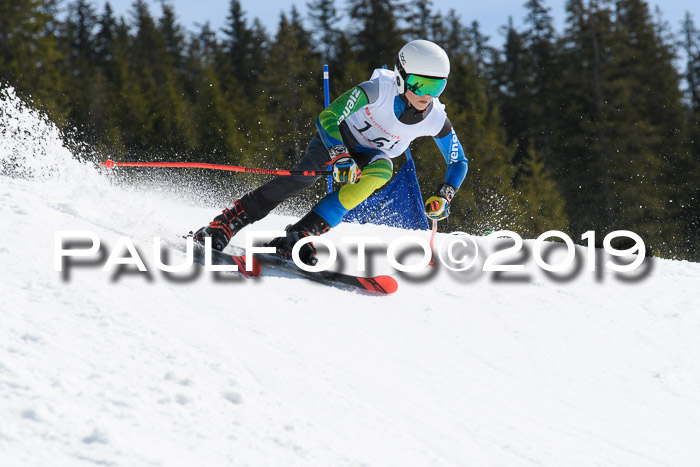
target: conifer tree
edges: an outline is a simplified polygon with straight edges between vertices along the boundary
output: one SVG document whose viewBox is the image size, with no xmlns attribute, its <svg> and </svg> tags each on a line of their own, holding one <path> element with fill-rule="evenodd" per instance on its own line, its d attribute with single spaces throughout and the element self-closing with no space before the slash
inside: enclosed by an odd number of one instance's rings
<svg viewBox="0 0 700 467">
<path fill-rule="evenodd" d="M 195 90 L 190 93 L 197 136 L 196 159 L 212 163 L 228 163 L 239 164 L 246 147 L 245 141 L 237 127 L 237 115 L 231 111 L 220 86 L 218 73 L 216 71 L 216 59 L 219 51 L 215 35 L 206 23 L 201 29 L 200 34 L 190 41 L 185 57 L 186 67 L 188 71 L 188 82 Z"/>
<path fill-rule="evenodd" d="M 555 136 L 552 140 L 551 158 L 547 161 L 553 169 L 553 175 L 563 190 L 571 224 L 570 229 L 574 238 L 589 230 L 608 230 L 611 216 L 609 209 L 609 155 L 607 128 L 604 100 L 608 93 L 602 88 L 610 83 L 606 78 L 609 71 L 609 63 L 613 54 L 611 41 L 612 13 L 608 1 L 591 0 L 589 7 L 581 0 L 569 0 L 566 5 L 566 28 L 559 42 L 559 62 L 560 76 L 556 83 L 558 99 L 555 103 L 555 108 L 560 109 L 555 123 Z"/>
<path fill-rule="evenodd" d="M 120 100 L 119 86 L 123 81 L 126 70 L 126 63 L 124 51 L 119 51 L 116 44 L 117 24 L 112 8 L 109 2 L 105 4 L 103 13 L 96 17 L 96 22 L 94 34 L 92 41 L 93 57 L 93 100 L 91 104 L 91 122 L 95 132 L 97 149 L 102 152 L 111 153 L 112 158 L 118 158 L 118 154 L 122 152 L 121 133 L 115 116 Z"/>
<path fill-rule="evenodd" d="M 265 139 L 266 153 L 270 155 L 266 160 L 269 166 L 289 166 L 297 162 L 303 153 L 309 140 L 315 131 L 315 122 L 319 112 L 323 109 L 323 91 L 321 65 L 314 57 L 309 42 L 304 39 L 308 34 L 299 21 L 291 21 L 286 14 L 281 13 L 278 30 L 270 48 L 269 64 L 261 81 L 265 93 L 260 95 L 256 107 L 264 111 L 271 120 L 270 132 Z"/>
<path fill-rule="evenodd" d="M 429 40 L 433 40 L 433 29 L 434 25 L 432 20 L 433 18 L 434 5 L 432 0 L 426 0 L 418 2 L 409 2 L 405 17 L 407 23 L 406 34 L 406 40 L 422 39 Z"/>
<path fill-rule="evenodd" d="M 335 0 L 310 0 L 306 4 L 312 28 L 311 28 L 314 46 L 314 50 L 318 51 L 320 56 L 321 61 L 325 64 L 331 64 L 336 65 L 338 57 L 338 49 L 340 37 L 342 33 L 340 26 L 342 18 L 335 5 Z M 337 66 L 333 66 L 331 72 L 337 72 Z"/>
<path fill-rule="evenodd" d="M 696 27 L 690 13 L 686 12 L 682 28 L 682 45 L 686 61 L 685 71 L 686 93 L 686 150 L 685 167 L 679 164 L 679 175 L 684 175 L 679 179 L 688 181 L 684 187 L 679 187 L 679 205 L 681 213 L 687 254 L 680 256 L 696 261 L 700 261 L 700 181 L 700 127 L 700 31 Z"/>
<path fill-rule="evenodd" d="M 488 45 L 489 37 L 482 34 L 480 30 L 480 25 L 478 21 L 473 21 L 467 29 L 467 34 L 470 46 L 471 55 L 480 73 L 485 72 L 487 62 L 490 56 L 495 52 L 493 48 Z"/>
<path fill-rule="evenodd" d="M 512 85 L 504 100 L 505 114 L 512 132 L 510 139 L 517 147 L 513 161 L 516 171 L 513 181 L 513 186 L 517 194 L 518 204 L 519 231 L 525 236 L 537 236 L 539 232 L 554 229 L 562 229 L 567 226 L 564 202 L 561 193 L 546 167 L 546 161 L 550 156 L 553 130 L 558 111 L 554 104 L 556 92 L 553 81 L 557 73 L 555 50 L 555 32 L 549 11 L 540 0 L 529 0 L 525 5 L 528 12 L 525 20 L 526 30 L 519 34 L 510 23 L 508 30 L 505 61 Z"/>
<path fill-rule="evenodd" d="M 690 145 L 691 152 L 700 160 L 700 30 L 697 29 L 689 12 L 686 12 L 683 24 L 682 33 L 682 45 L 686 59 L 685 71 L 686 91 L 686 97 L 688 104 L 688 121 Z"/>
<path fill-rule="evenodd" d="M 517 181 L 529 156 L 528 151 L 530 144 L 530 126 L 533 121 L 530 108 L 533 98 L 531 94 L 532 74 L 532 65 L 530 53 L 526 45 L 524 36 L 515 29 L 512 17 L 510 17 L 506 31 L 506 41 L 504 47 L 504 58 L 502 64 L 502 77 L 499 81 L 499 102 L 507 137 L 507 144 L 514 145 L 516 149 L 512 157 L 512 162 L 516 169 L 514 183 L 517 187 Z"/>
<path fill-rule="evenodd" d="M 158 28 L 163 36 L 170 68 L 177 74 L 181 74 L 184 60 L 184 33 L 182 27 L 177 23 L 174 7 L 163 0 L 162 7 L 162 14 L 159 20 Z"/>
<path fill-rule="evenodd" d="M 609 114 L 611 151 L 609 168 L 611 201 L 610 212 L 616 217 L 613 226 L 627 225 L 634 226 L 640 235 L 645 235 L 657 254 L 673 255 L 683 238 L 678 219 L 677 186 L 680 165 L 685 166 L 680 130 L 683 126 L 679 75 L 673 64 L 675 53 L 673 44 L 665 43 L 660 25 L 654 23 L 646 2 L 639 0 L 616 0 L 615 52 L 612 79 L 619 87 L 615 95 L 605 96 L 616 105 L 618 112 Z"/>
<path fill-rule="evenodd" d="M 130 64 L 131 57 L 130 53 L 131 45 L 130 28 L 122 16 L 115 23 L 112 36 L 109 40 L 110 53 L 104 61 L 104 68 L 110 87 L 112 99 L 112 104 L 110 112 L 110 119 L 114 122 L 120 145 L 120 152 L 125 156 L 133 146 L 138 146 L 131 128 L 134 123 L 131 119 L 132 115 L 130 109 L 132 105 L 132 98 L 140 98 L 140 93 L 136 86 L 136 80 Z M 110 21 L 106 18 L 107 10 L 106 8 L 101 21 L 102 27 L 109 27 Z M 133 95 L 136 91 L 139 95 Z"/>
<path fill-rule="evenodd" d="M 258 20 L 253 22 L 253 28 L 249 27 L 245 12 L 238 0 L 231 0 L 226 26 L 223 30 L 224 35 L 221 45 L 221 52 L 217 58 L 219 79 L 220 84 L 231 111 L 236 113 L 238 128 L 250 141 L 259 140 L 263 137 L 260 123 L 265 118 L 258 118 L 260 113 L 254 105 L 241 105 L 241 99 L 256 102 L 260 94 L 264 94 L 265 90 L 259 87 L 266 66 L 268 49 L 268 38 L 263 26 Z"/>
<path fill-rule="evenodd" d="M 351 30 L 356 31 L 352 36 L 353 47 L 362 63 L 366 64 L 369 69 L 377 68 L 383 65 L 392 66 L 395 60 L 397 52 L 404 44 L 403 34 L 399 24 L 397 12 L 401 10 L 399 3 L 394 0 L 350 0 L 349 5 L 349 14 L 351 22 Z"/>
<path fill-rule="evenodd" d="M 559 82 L 561 111 L 551 161 L 561 186 L 565 189 L 574 235 L 590 230 L 607 231 L 622 229 L 633 230 L 643 236 L 658 254 L 671 255 L 681 240 L 674 203 L 674 188 L 671 179 L 682 152 L 678 131 L 684 124 L 679 118 L 680 102 L 678 75 L 673 66 L 673 46 L 665 42 L 658 26 L 652 21 L 646 2 L 639 0 L 591 1 L 588 6 L 577 0 L 567 2 L 567 29 L 562 39 L 561 49 L 565 51 L 561 56 L 562 78 Z"/>
<path fill-rule="evenodd" d="M 517 170 L 513 185 L 517 187 L 522 176 L 527 176 L 533 149 L 547 159 L 552 136 L 553 121 L 557 118 L 553 102 L 554 93 L 553 77 L 556 73 L 554 50 L 555 35 L 551 17 L 541 0 L 529 0 L 525 5 L 528 11 L 525 21 L 527 28 L 523 33 L 516 30 L 511 17 L 506 30 L 506 38 L 503 61 L 499 62 L 501 76 L 498 80 L 497 88 L 504 123 L 508 136 L 508 143 L 515 143 L 516 149 L 512 159 Z"/>
<path fill-rule="evenodd" d="M 188 152 L 192 149 L 193 139 L 186 115 L 185 103 L 181 100 L 182 92 L 174 73 L 166 46 L 165 36 L 157 26 L 146 5 L 144 0 L 135 0 L 133 7 L 133 15 L 136 28 L 129 54 L 132 67 L 130 71 L 134 80 L 134 85 L 130 85 L 129 111 L 133 120 L 129 125 L 137 149 L 145 150 L 149 156 L 166 153 L 172 158 L 185 158 Z"/>
<path fill-rule="evenodd" d="M 555 50 L 555 33 L 553 25 L 553 19 L 549 13 L 549 8 L 545 7 L 543 0 L 528 0 L 525 5 L 528 12 L 525 21 L 527 28 L 525 32 L 525 45 L 529 51 L 528 74 L 530 74 L 528 94 L 531 96 L 528 113 L 529 125 L 529 138 L 535 150 L 541 154 L 545 162 L 550 154 L 552 135 L 552 129 L 557 116 L 558 109 L 554 107 L 555 82 L 558 72 Z"/>
<path fill-rule="evenodd" d="M 516 230 L 527 238 L 535 238 L 542 233 L 549 230 L 557 230 L 566 231 L 568 227 L 568 220 L 564 201 L 554 180 L 547 174 L 544 161 L 536 153 L 533 148 L 530 152 L 535 155 L 527 160 L 524 169 L 528 176 L 522 179 L 518 191 L 518 213 Z"/>
<path fill-rule="evenodd" d="M 19 92 L 32 100 L 34 104 L 50 112 L 55 122 L 60 124 L 64 121 L 68 104 L 67 98 L 60 93 L 62 84 L 57 66 L 62 57 L 57 48 L 56 38 L 53 34 L 52 25 L 54 18 L 44 7 L 49 3 L 41 0 L 15 0 L 0 2 L 0 79 L 1 85 L 9 85 L 15 87 Z"/>
<path fill-rule="evenodd" d="M 95 47 L 93 41 L 97 22 L 97 18 L 91 5 L 85 0 L 76 0 L 68 5 L 68 13 L 66 19 L 61 25 L 58 36 L 58 46 L 64 58 L 61 63 L 61 68 L 63 72 L 66 92 L 70 100 L 69 116 L 70 126 L 79 128 L 82 133 L 80 137 L 87 142 L 95 144 L 97 128 L 93 125 L 93 111 L 101 115 L 101 110 L 96 102 L 97 94 L 96 87 L 100 85 L 100 79 L 95 79 L 96 69 Z"/>
<path fill-rule="evenodd" d="M 228 14 L 225 26 L 222 31 L 224 35 L 223 44 L 225 59 L 223 66 L 222 76 L 225 82 L 231 78 L 235 79 L 235 83 L 246 85 L 254 84 L 252 56 L 254 45 L 252 38 L 252 32 L 248 25 L 246 14 L 243 10 L 239 0 L 231 0 Z M 225 90 L 232 91 L 231 87 L 225 85 Z"/>
<path fill-rule="evenodd" d="M 261 75 L 264 71 L 268 60 L 269 40 L 268 34 L 265 28 L 259 19 L 257 17 L 253 22 L 251 33 L 252 48 L 250 55 L 250 78 L 256 87 L 259 83 Z"/>
<path fill-rule="evenodd" d="M 115 43 L 116 39 L 117 21 L 110 3 L 106 2 L 103 12 L 97 20 L 97 29 L 95 33 L 94 42 L 95 63 L 98 69 L 111 81 L 116 79 L 110 65 L 114 63 L 117 53 Z"/>
</svg>

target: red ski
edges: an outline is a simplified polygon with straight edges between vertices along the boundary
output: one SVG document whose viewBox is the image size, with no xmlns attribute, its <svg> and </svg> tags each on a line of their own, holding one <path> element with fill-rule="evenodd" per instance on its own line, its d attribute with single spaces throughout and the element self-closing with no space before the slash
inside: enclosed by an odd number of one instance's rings
<svg viewBox="0 0 700 467">
<path fill-rule="evenodd" d="M 261 274 L 262 268 L 260 261 L 254 257 L 252 260 L 252 266 L 249 271 L 245 255 L 232 255 L 212 249 L 210 249 L 211 255 L 211 265 L 236 265 L 238 269 L 237 273 L 247 277 L 255 277 Z M 205 260 L 205 246 L 196 240 L 194 242 L 194 261 L 202 265 L 206 265 Z"/>
<path fill-rule="evenodd" d="M 366 277 L 351 275 L 333 271 L 324 271 L 314 272 L 306 271 L 300 268 L 288 257 L 277 254 L 255 254 L 255 257 L 263 264 L 268 265 L 323 284 L 344 287 L 348 287 L 380 295 L 387 295 L 395 293 L 398 289 L 398 282 L 392 277 L 387 275 L 383 275 L 372 277 Z"/>
</svg>

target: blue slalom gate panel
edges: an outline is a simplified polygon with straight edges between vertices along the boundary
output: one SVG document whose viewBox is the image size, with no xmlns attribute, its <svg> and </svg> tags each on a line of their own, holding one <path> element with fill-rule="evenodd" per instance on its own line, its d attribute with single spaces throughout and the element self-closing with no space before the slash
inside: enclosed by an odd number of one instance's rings
<svg viewBox="0 0 700 467">
<path fill-rule="evenodd" d="M 389 184 L 346 214 L 343 218 L 343 222 L 369 223 L 413 230 L 429 230 L 430 226 L 424 212 L 423 200 L 418 181 L 414 162 L 409 151 L 406 151 L 407 160 L 394 178 Z"/>
</svg>

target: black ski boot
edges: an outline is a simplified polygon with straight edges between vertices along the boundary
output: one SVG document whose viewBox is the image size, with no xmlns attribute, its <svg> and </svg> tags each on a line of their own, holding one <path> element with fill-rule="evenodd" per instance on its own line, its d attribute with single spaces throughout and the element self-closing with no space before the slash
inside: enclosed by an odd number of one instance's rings
<svg viewBox="0 0 700 467">
<path fill-rule="evenodd" d="M 207 226 L 201 228 L 194 234 L 194 238 L 203 243 L 205 237 L 211 237 L 212 241 L 212 248 L 222 252 L 231 239 L 237 232 L 250 223 L 250 221 L 241 204 L 239 198 L 231 208 L 225 208 L 219 216 L 215 217 L 213 221 Z"/>
<path fill-rule="evenodd" d="M 319 215 L 313 211 L 311 211 L 296 223 L 292 225 L 288 225 L 285 229 L 287 233 L 285 237 L 279 237 L 270 242 L 269 246 L 273 246 L 277 248 L 277 253 L 284 256 L 291 258 L 294 245 L 304 237 L 320 235 L 330 230 L 331 226 Z M 299 252 L 299 257 L 301 261 L 310 266 L 316 265 L 318 261 L 316 254 L 317 253 L 313 243 L 309 242 L 302 246 Z"/>
</svg>

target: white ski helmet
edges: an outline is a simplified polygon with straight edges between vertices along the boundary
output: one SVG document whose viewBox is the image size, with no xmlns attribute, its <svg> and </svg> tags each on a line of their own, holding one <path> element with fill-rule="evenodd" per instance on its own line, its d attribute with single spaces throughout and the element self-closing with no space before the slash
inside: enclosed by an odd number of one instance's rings
<svg viewBox="0 0 700 467">
<path fill-rule="evenodd" d="M 406 81 L 409 75 L 414 75 L 444 80 L 448 77 L 450 69 L 450 64 L 449 59 L 445 51 L 439 46 L 431 41 L 423 40 L 414 40 L 403 46 L 399 52 L 396 60 L 395 71 L 396 81 L 399 93 L 403 95 L 406 91 Z"/>
</svg>

